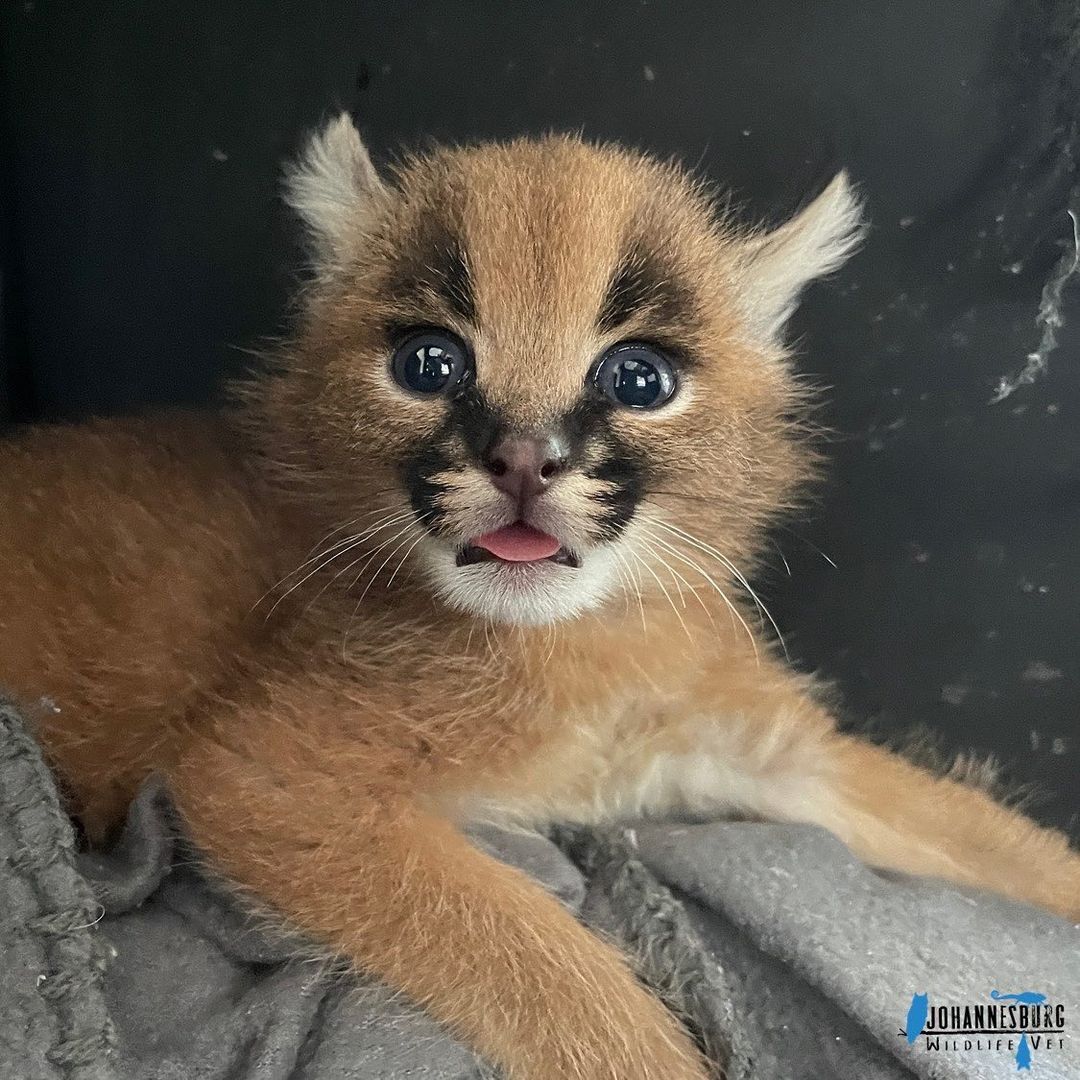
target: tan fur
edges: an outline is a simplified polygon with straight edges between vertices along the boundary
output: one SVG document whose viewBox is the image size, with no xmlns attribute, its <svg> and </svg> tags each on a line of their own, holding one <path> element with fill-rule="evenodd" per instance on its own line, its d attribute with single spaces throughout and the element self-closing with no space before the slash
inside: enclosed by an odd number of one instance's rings
<svg viewBox="0 0 1080 1080">
<path fill-rule="evenodd" d="M 705 1076 L 705 1067 L 675 1021 L 639 987 L 621 959 L 526 878 L 472 849 L 455 827 L 466 821 L 599 821 L 642 814 L 728 812 L 821 823 L 871 863 L 992 888 L 1074 918 L 1080 916 L 1080 862 L 1061 837 L 998 805 L 981 791 L 838 733 L 810 683 L 779 664 L 756 630 L 723 557 L 745 570 L 767 521 L 793 500 L 815 461 L 789 414 L 801 401 L 775 333 L 803 286 L 850 250 L 855 210 L 842 186 L 772 237 L 740 235 L 679 171 L 622 151 L 559 138 L 441 152 L 406 163 L 390 185 L 378 180 L 350 125 L 336 121 L 293 176 L 291 196 L 315 237 L 316 270 L 294 340 L 280 353 L 281 374 L 250 387 L 242 410 L 216 419 L 176 416 L 29 431 L 0 446 L 4 483 L 0 493 L 0 677 L 35 714 L 42 738 L 92 836 L 105 836 L 143 776 L 155 769 L 166 773 L 189 829 L 217 868 L 332 947 L 410 994 L 517 1080 L 672 1080 Z M 386 322 L 446 325 L 473 342 L 483 391 L 520 429 L 535 430 L 575 404 L 592 358 L 613 341 L 652 334 L 648 304 L 615 335 L 596 331 L 596 316 L 621 249 L 633 234 L 689 285 L 691 317 L 665 330 L 700 359 L 669 411 L 612 417 L 621 444 L 655 462 L 654 479 L 623 539 L 629 562 L 620 591 L 595 610 L 540 628 L 489 624 L 436 601 L 409 545 L 434 543 L 411 518 L 398 462 L 418 442 L 436 438 L 443 405 L 404 396 L 387 376 Z M 432 281 L 403 298 L 391 285 L 395 261 L 434 217 L 463 235 L 478 309 L 473 327 L 445 308 Z M 464 463 L 447 476 L 446 527 L 466 536 L 493 497 L 482 473 Z M 592 481 L 579 471 L 551 492 L 552 511 L 587 544 L 598 542 Z"/>
</svg>

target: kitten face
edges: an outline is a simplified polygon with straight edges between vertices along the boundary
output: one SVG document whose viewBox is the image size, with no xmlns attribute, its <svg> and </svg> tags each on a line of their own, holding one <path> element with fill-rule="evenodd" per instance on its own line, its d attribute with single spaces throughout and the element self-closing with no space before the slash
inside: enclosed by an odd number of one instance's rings
<svg viewBox="0 0 1080 1080">
<path fill-rule="evenodd" d="M 805 464 L 789 415 L 797 400 L 775 335 L 806 281 L 837 266 L 855 242 L 856 210 L 842 176 L 800 216 L 772 234 L 742 235 L 720 221 L 702 193 L 678 170 L 621 150 L 559 137 L 443 151 L 406 163 L 388 185 L 377 177 L 350 122 L 342 117 L 317 136 L 290 179 L 290 197 L 313 233 L 316 279 L 309 294 L 305 325 L 268 400 L 283 457 L 317 498 L 345 517 L 369 514 L 372 573 L 418 571 L 440 600 L 472 615 L 529 626 L 569 618 L 618 593 L 728 577 L 720 559 L 745 560 L 763 522 L 787 500 Z"/>
</svg>

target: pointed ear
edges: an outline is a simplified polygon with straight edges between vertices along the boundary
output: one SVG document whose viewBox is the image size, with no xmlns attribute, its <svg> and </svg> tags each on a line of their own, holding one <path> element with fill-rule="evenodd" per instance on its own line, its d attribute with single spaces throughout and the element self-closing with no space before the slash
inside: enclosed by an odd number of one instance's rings
<svg viewBox="0 0 1080 1080">
<path fill-rule="evenodd" d="M 749 313 L 755 332 L 776 341 L 785 323 L 797 306 L 800 293 L 811 282 L 838 269 L 854 251 L 860 242 L 864 232 L 860 206 L 846 173 L 841 171 L 812 202 L 779 228 L 753 237 L 745 244 L 740 262 L 741 276 Z"/>
<path fill-rule="evenodd" d="M 285 172 L 285 200 L 299 215 L 307 229 L 318 269 L 326 270 L 340 264 L 352 252 L 374 205 L 388 191 L 377 173 L 348 113 L 343 112 L 312 135 L 297 161 L 287 166 Z"/>
</svg>

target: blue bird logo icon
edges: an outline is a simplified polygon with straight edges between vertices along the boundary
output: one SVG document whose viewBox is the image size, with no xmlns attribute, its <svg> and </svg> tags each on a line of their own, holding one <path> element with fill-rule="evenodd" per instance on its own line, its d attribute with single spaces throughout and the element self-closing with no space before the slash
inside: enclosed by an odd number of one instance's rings
<svg viewBox="0 0 1080 1080">
<path fill-rule="evenodd" d="M 990 997 L 994 1000 L 1000 1000 L 1004 1001 L 1009 1000 L 1024 1004 L 1041 1004 L 1047 1000 L 1047 995 L 1038 992 L 1026 991 L 1019 993 L 1002 993 L 996 990 L 991 990 Z"/>
<path fill-rule="evenodd" d="M 928 1000 L 928 994 L 914 994 L 907 1015 L 905 1028 L 907 1044 L 913 1044 L 925 1026 L 929 1011 Z"/>
<path fill-rule="evenodd" d="M 1032 1057 L 1026 1032 L 1022 1036 L 1016 1052 L 1015 1058 L 1017 1065 L 1017 1071 L 1024 1070 L 1030 1070 Z"/>
</svg>

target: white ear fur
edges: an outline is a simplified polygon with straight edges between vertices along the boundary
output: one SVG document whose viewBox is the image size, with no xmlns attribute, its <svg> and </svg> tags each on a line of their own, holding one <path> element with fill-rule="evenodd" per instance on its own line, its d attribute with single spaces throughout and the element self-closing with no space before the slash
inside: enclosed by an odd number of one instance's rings
<svg viewBox="0 0 1080 1080">
<path fill-rule="evenodd" d="M 386 190 L 348 113 L 343 112 L 312 135 L 300 157 L 285 169 L 285 200 L 299 215 L 309 232 L 316 261 L 320 269 L 326 269 L 340 262 L 349 254 L 374 200 Z"/>
<path fill-rule="evenodd" d="M 860 205 L 845 171 L 841 171 L 813 201 L 787 222 L 773 231 L 752 237 L 745 246 L 741 269 L 749 314 L 755 331 L 771 339 L 776 339 L 784 324 L 796 308 L 800 294 L 809 283 L 838 269 L 854 251 L 862 239 L 863 227 Z"/>
</svg>

